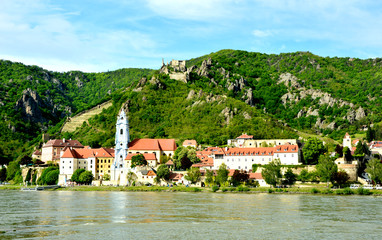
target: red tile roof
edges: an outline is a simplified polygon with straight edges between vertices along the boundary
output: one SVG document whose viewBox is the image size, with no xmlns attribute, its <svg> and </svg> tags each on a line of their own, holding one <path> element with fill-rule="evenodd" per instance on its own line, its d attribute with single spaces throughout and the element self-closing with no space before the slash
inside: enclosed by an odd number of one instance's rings
<svg viewBox="0 0 382 240">
<path fill-rule="evenodd" d="M 254 173 L 250 172 L 249 175 L 249 179 L 259 179 L 257 180 L 263 179 L 262 174 L 260 173 L 256 173 L 258 172 Z"/>
<path fill-rule="evenodd" d="M 197 146 L 197 144 L 196 140 L 185 140 L 182 145 L 185 146 Z"/>
<path fill-rule="evenodd" d="M 64 152 L 61 158 L 71 158 L 84 159 L 92 157 L 105 158 L 113 158 L 113 155 L 112 155 L 107 151 L 103 148 L 91 149 L 84 148 L 80 148 L 74 149 L 76 148 L 70 149 L 72 148 L 68 148 L 64 149 Z"/>
<path fill-rule="evenodd" d="M 183 176 L 183 174 L 171 172 L 169 178 L 170 180 L 175 181 L 181 180 Z"/>
<path fill-rule="evenodd" d="M 156 176 L 157 175 L 153 170 L 149 170 L 147 174 L 147 176 Z"/>
<path fill-rule="evenodd" d="M 156 154 L 150 153 L 145 153 L 141 155 L 145 156 L 144 157 L 146 161 L 150 161 L 154 160 L 156 161 L 157 159 L 155 155 Z M 133 156 L 137 155 L 139 154 L 136 153 L 132 154 L 128 154 L 125 159 L 126 160 L 131 160 Z"/>
<path fill-rule="evenodd" d="M 212 154 L 217 155 L 221 155 L 225 154 L 225 152 L 223 148 L 217 147 L 209 147 L 201 151 L 197 151 L 196 153 L 207 155 L 211 155 Z"/>
<path fill-rule="evenodd" d="M 129 150 L 147 150 L 166 151 L 175 151 L 177 147 L 174 139 L 136 139 L 129 143 Z"/>
<path fill-rule="evenodd" d="M 237 139 L 253 139 L 253 135 L 242 134 L 242 135 L 236 138 Z"/>
<path fill-rule="evenodd" d="M 214 159 L 210 157 L 209 158 L 207 154 L 205 154 L 198 152 L 196 156 L 200 159 L 200 162 L 196 163 L 193 164 L 192 167 L 199 167 L 197 168 L 204 167 L 210 167 L 214 166 Z"/>
<path fill-rule="evenodd" d="M 225 151 L 225 154 L 228 156 L 253 155 L 262 155 L 266 156 L 267 155 L 269 156 L 274 154 L 275 153 L 297 153 L 298 151 L 298 145 L 291 145 L 287 144 L 289 145 L 279 145 L 275 147 L 270 147 L 250 148 L 230 148 Z"/>
<path fill-rule="evenodd" d="M 169 160 L 164 164 L 168 166 L 173 166 L 174 164 L 172 160 Z"/>
<path fill-rule="evenodd" d="M 67 146 L 77 148 L 84 148 L 84 146 L 77 140 L 72 140 L 58 139 L 49 140 L 49 141 L 43 145 L 43 149 L 45 147 L 62 147 Z"/>
<path fill-rule="evenodd" d="M 345 138 L 350 137 L 350 136 L 347 131 L 344 137 Z"/>
<path fill-rule="evenodd" d="M 35 155 L 42 155 L 42 152 L 38 150 L 37 150 L 32 154 Z"/>
</svg>

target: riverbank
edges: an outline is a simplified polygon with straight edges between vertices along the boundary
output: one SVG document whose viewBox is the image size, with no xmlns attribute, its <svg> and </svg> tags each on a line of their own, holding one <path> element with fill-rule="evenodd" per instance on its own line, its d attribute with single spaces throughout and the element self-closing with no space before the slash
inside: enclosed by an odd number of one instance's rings
<svg viewBox="0 0 382 240">
<path fill-rule="evenodd" d="M 44 191 L 115 191 L 138 192 L 212 192 L 224 194 L 225 193 L 235 193 L 254 194 L 258 193 L 281 194 L 309 194 L 332 195 L 365 195 L 382 196 L 382 190 L 372 190 L 360 188 L 356 189 L 345 188 L 341 189 L 329 189 L 322 185 L 298 187 L 284 188 L 273 188 L 263 187 L 251 188 L 246 186 L 230 187 L 196 187 L 176 186 L 172 187 L 156 186 L 132 186 L 128 187 L 124 186 L 92 186 L 82 185 L 84 186 L 63 187 L 56 189 L 50 189 Z M 0 185 L 0 190 L 20 190 L 25 186 L 13 185 Z"/>
</svg>

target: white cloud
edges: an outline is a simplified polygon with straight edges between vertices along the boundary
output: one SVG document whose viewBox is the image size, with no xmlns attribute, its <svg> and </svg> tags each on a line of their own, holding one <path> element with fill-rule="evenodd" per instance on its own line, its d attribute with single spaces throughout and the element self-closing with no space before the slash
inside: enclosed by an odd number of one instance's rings
<svg viewBox="0 0 382 240">
<path fill-rule="evenodd" d="M 254 36 L 263 38 L 264 37 L 272 36 L 272 32 L 269 30 L 264 30 L 266 31 L 260 30 L 253 30 L 253 32 L 252 32 Z"/>
</svg>

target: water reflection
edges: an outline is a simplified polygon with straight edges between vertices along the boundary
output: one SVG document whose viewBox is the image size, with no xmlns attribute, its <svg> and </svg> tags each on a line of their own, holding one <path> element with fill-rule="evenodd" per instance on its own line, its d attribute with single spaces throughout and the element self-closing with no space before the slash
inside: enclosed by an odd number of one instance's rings
<svg viewBox="0 0 382 240">
<path fill-rule="evenodd" d="M 261 239 L 267 238 L 312 239 L 331 238 L 326 234 L 331 233 L 341 239 L 345 239 L 354 237 L 365 238 L 365 232 L 371 239 L 382 234 L 380 224 L 382 217 L 378 214 L 382 211 L 381 197 L 349 196 L 330 196 L 271 194 L 246 194 L 178 193 L 106 192 L 32 192 L 0 191 L 0 207 L 1 211 L 0 228 L 0 239 L 25 238 L 72 239 L 99 239 L 100 236 L 114 239 L 137 238 L 143 239 L 150 238 L 158 239 L 171 238 L 193 239 L 198 238 L 210 238 Z"/>
</svg>

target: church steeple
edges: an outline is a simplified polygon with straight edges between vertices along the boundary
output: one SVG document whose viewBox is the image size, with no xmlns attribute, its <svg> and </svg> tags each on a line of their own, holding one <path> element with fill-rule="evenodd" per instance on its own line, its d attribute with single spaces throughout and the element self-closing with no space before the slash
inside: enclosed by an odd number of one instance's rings
<svg viewBox="0 0 382 240">
<path fill-rule="evenodd" d="M 114 162 L 112 168 L 113 172 L 111 178 L 112 176 L 112 180 L 117 180 L 121 173 L 124 173 L 120 171 L 122 171 L 124 167 L 124 159 L 126 158 L 128 150 L 128 144 L 130 140 L 129 135 L 129 125 L 127 117 L 123 108 L 121 110 L 117 118 L 116 126 L 115 145 L 115 153 Z"/>
</svg>

